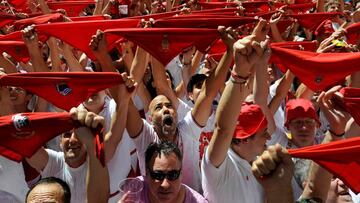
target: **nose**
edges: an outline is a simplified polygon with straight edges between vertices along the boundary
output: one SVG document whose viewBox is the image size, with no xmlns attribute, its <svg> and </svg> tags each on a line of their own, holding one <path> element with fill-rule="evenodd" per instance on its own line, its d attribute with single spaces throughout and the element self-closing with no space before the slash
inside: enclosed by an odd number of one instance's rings
<svg viewBox="0 0 360 203">
<path fill-rule="evenodd" d="M 171 185 L 169 180 L 166 178 L 162 181 L 162 182 L 160 186 L 164 189 L 169 189 Z"/>
<path fill-rule="evenodd" d="M 78 139 L 74 132 L 71 134 L 71 136 L 69 140 L 70 143 L 74 143 L 78 142 Z"/>
</svg>

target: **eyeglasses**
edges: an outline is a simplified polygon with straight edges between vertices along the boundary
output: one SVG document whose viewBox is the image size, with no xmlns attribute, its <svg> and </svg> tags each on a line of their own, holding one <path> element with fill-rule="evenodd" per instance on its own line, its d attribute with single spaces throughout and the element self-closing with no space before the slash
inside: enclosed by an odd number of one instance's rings
<svg viewBox="0 0 360 203">
<path fill-rule="evenodd" d="M 166 178 L 171 181 L 177 180 L 179 177 L 181 173 L 181 169 L 179 170 L 173 170 L 168 172 L 160 171 L 156 171 L 148 170 L 149 173 L 151 178 L 157 180 L 162 181 Z"/>
<path fill-rule="evenodd" d="M 306 127 L 314 126 L 316 123 L 317 122 L 313 119 L 308 119 L 306 120 L 294 120 L 290 122 L 292 124 L 297 127 L 308 126 Z"/>
</svg>

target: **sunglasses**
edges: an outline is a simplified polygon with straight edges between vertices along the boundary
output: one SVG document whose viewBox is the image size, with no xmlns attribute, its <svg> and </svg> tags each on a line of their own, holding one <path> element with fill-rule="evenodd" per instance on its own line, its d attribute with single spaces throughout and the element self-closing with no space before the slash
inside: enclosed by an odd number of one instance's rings
<svg viewBox="0 0 360 203">
<path fill-rule="evenodd" d="M 181 173 L 181 169 L 179 170 L 173 170 L 168 172 L 160 171 L 156 171 L 148 170 L 149 173 L 151 178 L 157 180 L 162 181 L 166 178 L 171 181 L 177 180 L 179 177 Z"/>
</svg>

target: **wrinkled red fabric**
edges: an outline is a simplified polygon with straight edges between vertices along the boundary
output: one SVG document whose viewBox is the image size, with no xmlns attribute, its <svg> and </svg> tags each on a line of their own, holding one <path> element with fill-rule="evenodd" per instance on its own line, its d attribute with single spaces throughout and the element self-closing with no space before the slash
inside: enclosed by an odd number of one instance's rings
<svg viewBox="0 0 360 203">
<path fill-rule="evenodd" d="M 310 2 L 312 3 L 295 4 L 291 4 L 287 5 L 286 9 L 289 9 L 293 11 L 294 13 L 295 14 L 304 13 L 310 10 L 310 9 L 315 8 L 316 4 L 317 3 L 315 3 Z"/>
<path fill-rule="evenodd" d="M 340 92 L 343 96 L 343 101 L 338 101 L 336 98 L 336 103 L 341 102 L 340 105 L 342 107 L 352 116 L 357 124 L 360 125 L 360 111 L 359 113 L 360 105 L 360 88 L 349 87 L 345 87 L 340 90 Z"/>
<path fill-rule="evenodd" d="M 342 13 L 340 12 L 320 12 L 316 13 L 298 14 L 289 14 L 285 16 L 290 17 L 297 19 L 300 25 L 305 28 L 311 30 L 309 31 L 314 31 L 323 21 L 333 18 L 338 15 Z"/>
<path fill-rule="evenodd" d="M 349 26 L 345 29 L 346 31 L 347 42 L 351 44 L 358 44 L 358 43 L 360 39 L 360 22 L 356 23 L 355 23 Z"/>
<path fill-rule="evenodd" d="M 55 13 L 51 14 L 47 14 L 30 18 L 23 19 L 18 21 L 14 22 L 15 29 L 18 30 L 22 29 L 29 25 L 36 24 L 42 24 L 50 22 L 60 22 L 64 20 L 64 18 L 62 14 L 58 13 Z"/>
<path fill-rule="evenodd" d="M 360 163 L 359 159 L 360 153 L 360 137 L 355 137 L 334 142 L 306 147 L 298 149 L 289 149 L 289 154 L 293 157 L 306 159 L 310 159 L 317 163 L 334 175 L 342 180 L 350 189 L 356 193 L 360 193 L 360 174 L 356 172 L 360 171 Z"/>
<path fill-rule="evenodd" d="M 331 86 L 344 79 L 348 75 L 352 73 L 360 70 L 360 66 L 358 65 L 360 62 L 360 53 L 317 53 L 306 51 L 302 51 L 296 50 L 277 47 L 272 47 L 272 54 L 278 59 L 277 63 L 280 63 L 291 70 L 305 85 L 314 91 L 323 90 Z"/>
<path fill-rule="evenodd" d="M 139 19 L 121 19 L 117 20 L 106 20 L 84 21 L 75 22 L 57 23 L 37 25 L 36 29 L 39 33 L 55 37 L 60 39 L 69 44 L 75 48 L 80 50 L 84 52 L 89 57 L 94 60 L 96 59 L 91 50 L 89 45 L 92 35 L 95 35 L 97 30 L 103 30 L 114 28 L 124 28 L 137 27 L 140 21 Z M 79 37 L 73 37 L 77 35 Z M 109 50 L 112 48 L 110 46 Z"/>
<path fill-rule="evenodd" d="M 241 3 L 241 6 L 244 7 L 246 12 L 254 12 L 265 11 L 269 11 L 270 7 L 269 8 L 269 3 L 267 0 L 265 1 L 246 1 Z"/>
<path fill-rule="evenodd" d="M 200 10 L 195 10 L 190 13 L 193 14 L 207 14 L 222 15 L 222 13 L 229 13 L 233 12 L 233 14 L 235 14 L 234 11 L 235 12 L 239 9 L 235 8 L 218 8 L 214 9 Z"/>
<path fill-rule="evenodd" d="M 160 13 L 145 15 L 141 16 L 137 16 L 126 18 L 129 19 L 145 19 L 147 21 L 151 18 L 155 20 L 161 19 L 163 18 L 175 16 L 175 15 L 180 13 L 182 11 L 172 11 L 170 12 Z"/>
<path fill-rule="evenodd" d="M 38 72 L 34 73 L 19 73 L 4 75 L 0 77 L 0 86 L 10 86 L 21 87 L 41 97 L 62 109 L 69 111 L 72 107 L 76 107 L 93 94 L 99 91 L 123 82 L 121 77 L 118 73 L 108 72 L 51 72 L 47 73 Z"/>
<path fill-rule="evenodd" d="M 27 47 L 23 41 L 21 32 L 20 31 L 16 31 L 7 35 L 0 36 L 0 50 L 1 52 L 5 52 L 12 56 L 16 61 L 21 62 L 19 61 L 26 63 L 28 62 L 30 58 Z M 47 37 L 43 35 L 38 35 L 40 41 L 45 42 L 47 39 Z"/>
<path fill-rule="evenodd" d="M 2 13 L 0 15 L 0 28 L 8 24 L 12 24 L 14 22 L 18 19 L 16 16 L 8 14 Z"/>
<path fill-rule="evenodd" d="M 80 13 L 87 7 L 92 4 L 96 4 L 95 3 L 94 1 L 63 1 L 59 2 L 49 2 L 47 3 L 50 9 L 56 10 L 57 9 L 64 9 L 66 12 L 67 16 L 73 17 L 75 16 L 79 16 Z"/>
<path fill-rule="evenodd" d="M 105 31 L 106 37 L 119 36 L 123 37 L 131 41 L 141 47 L 148 52 L 165 66 L 176 56 L 184 49 L 191 46 L 195 46 L 200 52 L 205 52 L 208 48 L 219 36 L 217 29 L 193 28 L 125 28 L 123 29 L 110 29 Z"/>
<path fill-rule="evenodd" d="M 9 159 L 17 162 L 21 162 L 23 158 L 20 154 L 10 150 L 4 147 L 0 146 L 0 155 L 1 155 Z"/>
<path fill-rule="evenodd" d="M 30 10 L 28 6 L 28 1 L 26 0 L 8 0 L 8 3 L 12 5 L 17 11 L 19 11 L 23 12 L 28 13 Z"/>
<path fill-rule="evenodd" d="M 106 20 L 105 16 L 103 15 L 95 15 L 93 16 L 83 16 L 75 17 L 71 17 L 69 18 L 73 21 L 86 21 L 101 20 Z"/>
<path fill-rule="evenodd" d="M 231 27 L 235 28 L 245 24 L 252 23 L 258 21 L 258 20 L 252 17 L 231 17 L 233 18 L 225 17 L 213 17 L 191 18 L 180 18 L 174 17 L 172 18 L 160 19 L 156 21 L 155 22 L 153 27 L 166 28 L 166 27 L 183 28 L 216 28 L 221 25 L 227 27 L 231 26 Z"/>
<path fill-rule="evenodd" d="M 229 7 L 236 7 L 240 4 L 233 2 L 199 2 L 197 3 L 201 6 L 203 10 L 210 9 L 222 8 Z"/>
<path fill-rule="evenodd" d="M 15 161 L 19 159 L 18 155 L 29 158 L 41 147 L 47 143 L 48 141 L 62 133 L 72 130 L 72 129 L 80 126 L 80 124 L 72 119 L 69 113 L 38 112 L 36 113 L 23 113 L 0 117 L 0 145 L 5 148 L 15 152 L 14 157 L 8 154 L 7 157 Z M 97 156 L 103 165 L 105 164 L 103 145 L 100 130 L 96 130 L 94 142 Z M 0 151 L 1 154 L 8 152 L 9 151 Z"/>
</svg>

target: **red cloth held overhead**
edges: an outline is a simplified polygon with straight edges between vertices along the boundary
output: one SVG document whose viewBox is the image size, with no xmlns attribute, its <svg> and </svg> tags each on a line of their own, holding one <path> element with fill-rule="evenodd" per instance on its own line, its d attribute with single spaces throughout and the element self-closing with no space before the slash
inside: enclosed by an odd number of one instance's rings
<svg viewBox="0 0 360 203">
<path fill-rule="evenodd" d="M 118 73 L 112 72 L 51 72 L 47 73 L 38 72 L 34 73 L 20 73 L 4 75 L 0 77 L 0 86 L 10 86 L 21 87 L 43 98 L 58 107 L 65 110 L 69 110 L 73 107 L 77 106 L 93 94 L 99 91 L 121 83 L 123 82 L 121 77 Z"/>
<path fill-rule="evenodd" d="M 126 28 L 137 27 L 141 19 L 120 19 L 118 20 L 105 20 L 85 21 L 73 22 L 59 23 L 45 24 L 37 25 L 36 29 L 38 33 L 56 37 L 56 38 L 60 39 L 69 44 L 75 48 L 80 50 L 84 52 L 89 57 L 94 60 L 96 59 L 91 50 L 89 46 L 90 41 L 92 35 L 95 35 L 97 30 L 103 30 L 114 28 Z"/>
<path fill-rule="evenodd" d="M 333 18 L 342 13 L 340 12 L 320 12 L 316 13 L 298 14 L 289 14 L 285 16 L 290 17 L 297 19 L 300 25 L 305 28 L 311 30 L 309 31 L 314 31 L 323 21 Z"/>
<path fill-rule="evenodd" d="M 347 42 L 351 44 L 356 44 L 354 45 L 358 44 L 358 43 L 360 39 L 360 22 L 356 22 L 358 23 L 355 23 L 349 26 L 345 29 L 346 31 Z"/>
<path fill-rule="evenodd" d="M 8 0 L 8 3 L 12 5 L 17 11 L 19 11 L 23 12 L 28 13 L 29 10 L 30 12 L 29 5 L 29 4 L 27 0 Z"/>
<path fill-rule="evenodd" d="M 236 8 L 217 8 L 215 9 L 199 10 L 197 10 L 191 11 L 191 14 L 207 14 L 222 15 L 222 13 L 226 13 L 233 12 L 234 15 L 236 11 L 240 9 Z"/>
<path fill-rule="evenodd" d="M 276 59 L 276 63 L 280 63 L 291 70 L 307 87 L 314 91 L 320 90 L 324 90 L 329 87 L 344 79 L 348 75 L 352 73 L 360 70 L 360 66 L 358 65 L 360 62 L 360 53 L 317 53 L 306 51 L 301 51 L 277 47 L 272 47 L 272 54 Z"/>
<path fill-rule="evenodd" d="M 219 36 L 217 29 L 193 28 L 124 28 L 122 29 L 110 29 L 105 31 L 106 37 L 119 36 L 123 37 L 131 41 L 139 46 L 148 52 L 165 66 L 176 56 L 184 49 L 191 46 L 195 46 L 200 52 L 205 52 L 208 48 Z M 108 39 L 109 45 L 110 43 Z"/>
<path fill-rule="evenodd" d="M 70 17 L 70 20 L 75 21 L 86 21 L 101 20 L 106 20 L 105 16 L 103 15 L 94 15 L 92 16 L 84 16 L 74 17 Z"/>
<path fill-rule="evenodd" d="M 1 13 L 0 16 L 0 28 L 8 24 L 10 24 L 17 20 L 18 18 L 16 16 L 9 14 Z"/>
<path fill-rule="evenodd" d="M 209 17 L 195 18 L 191 18 L 191 14 L 189 18 L 180 18 L 174 17 L 172 18 L 160 19 L 156 21 L 155 22 L 153 27 L 160 27 L 164 28 L 168 27 L 168 28 L 172 27 L 181 28 L 216 28 L 221 25 L 227 27 L 231 26 L 231 27 L 235 28 L 245 24 L 252 23 L 258 21 L 258 20 L 252 17 L 230 17 L 232 18 L 226 17 Z"/>
<path fill-rule="evenodd" d="M 36 113 L 23 113 L 0 117 L 0 145 L 8 150 L 0 150 L 1 154 L 5 153 L 7 157 L 18 162 L 19 156 L 30 158 L 36 151 L 50 140 L 55 137 L 74 128 L 79 127 L 79 123 L 75 121 L 71 118 L 69 113 L 38 112 Z M 100 134 L 100 130 L 97 130 L 94 142 L 96 146 L 96 155 L 104 165 L 104 155 L 102 139 Z M 9 154 L 9 150 L 15 152 L 13 155 Z"/>
<path fill-rule="evenodd" d="M 95 4 L 95 2 L 93 1 L 62 1 L 60 2 L 47 2 L 48 5 L 50 9 L 56 10 L 57 9 L 63 9 L 66 11 L 67 15 L 68 16 L 72 17 L 77 16 L 87 7 L 90 5 Z"/>
<path fill-rule="evenodd" d="M 310 10 L 310 9 L 315 8 L 316 4 L 311 2 L 312 3 L 296 4 L 291 4 L 287 5 L 286 9 L 288 9 L 292 10 L 294 14 L 304 13 Z"/>
<path fill-rule="evenodd" d="M 172 11 L 170 12 L 158 13 L 146 15 L 141 16 L 137 16 L 126 18 L 129 19 L 143 19 L 147 21 L 151 18 L 155 20 L 161 19 L 163 18 L 175 16 L 175 15 L 180 13 L 182 11 Z"/>
<path fill-rule="evenodd" d="M 360 193 L 360 173 L 357 172 L 360 171 L 360 163 L 359 159 L 360 153 L 360 137 L 356 137 L 354 138 L 346 139 L 329 143 L 306 147 L 298 149 L 289 149 L 289 154 L 293 157 L 306 159 L 310 159 L 317 163 L 324 168 L 334 175 L 342 180 L 350 189 L 356 193 Z"/>
<path fill-rule="evenodd" d="M 349 87 L 345 87 L 340 90 L 340 92 L 343 96 L 343 101 L 336 100 L 337 103 L 340 102 L 341 107 L 345 108 L 345 109 L 354 119 L 357 124 L 360 125 L 360 111 L 359 113 L 360 105 L 360 88 Z"/>
<path fill-rule="evenodd" d="M 19 162 L 23 159 L 22 155 L 19 154 L 4 147 L 0 146 L 0 155 L 1 155 L 9 159 L 14 161 Z"/>
<path fill-rule="evenodd" d="M 270 10 L 269 1 L 265 0 L 266 1 L 245 1 L 241 3 L 241 6 L 244 7 L 246 12 L 255 12 L 264 11 L 268 11 Z"/>
<path fill-rule="evenodd" d="M 203 10 L 210 9 L 220 8 L 231 7 L 235 7 L 239 6 L 239 4 L 234 2 L 199 2 L 197 3 L 201 6 Z"/>
<path fill-rule="evenodd" d="M 64 18 L 62 14 L 58 13 L 55 13 L 51 14 L 47 14 L 30 18 L 28 18 L 16 21 L 14 24 L 16 30 L 20 30 L 24 28 L 29 25 L 36 24 L 42 24 L 50 22 L 60 22 L 64 20 Z"/>
</svg>

